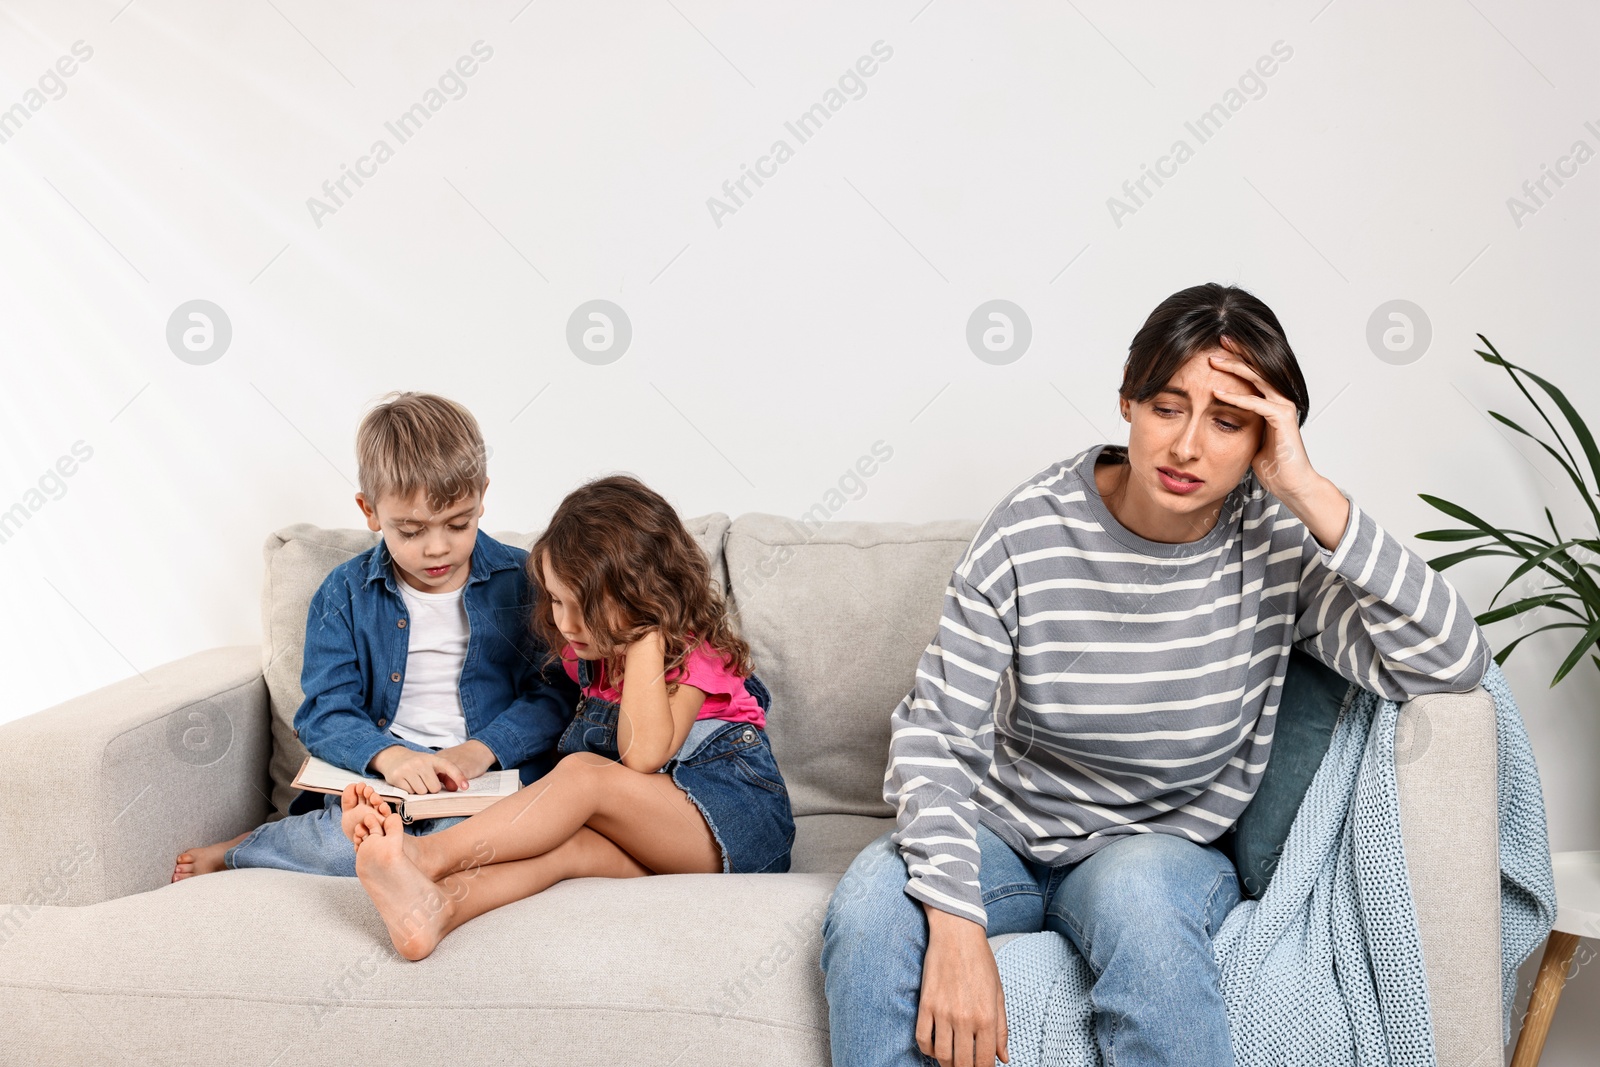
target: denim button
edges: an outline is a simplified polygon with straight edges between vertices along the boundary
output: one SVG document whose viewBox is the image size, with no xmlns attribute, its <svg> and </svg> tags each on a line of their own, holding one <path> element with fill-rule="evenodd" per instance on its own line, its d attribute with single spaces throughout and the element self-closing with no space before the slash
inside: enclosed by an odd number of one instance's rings
<svg viewBox="0 0 1600 1067">
<path fill-rule="evenodd" d="M 405 628 L 407 624 L 406 620 L 402 618 L 398 620 L 397 625 L 400 628 Z"/>
<path fill-rule="evenodd" d="M 393 672 L 390 677 L 392 682 L 398 682 L 401 680 L 401 676 L 399 672 Z"/>
<path fill-rule="evenodd" d="M 377 722 L 378 727 L 382 728 L 386 726 L 387 722 L 386 718 L 380 718 Z"/>
<path fill-rule="evenodd" d="M 746 728 L 743 734 L 743 740 L 746 742 L 751 742 L 756 738 L 753 730 L 749 728 Z"/>
</svg>

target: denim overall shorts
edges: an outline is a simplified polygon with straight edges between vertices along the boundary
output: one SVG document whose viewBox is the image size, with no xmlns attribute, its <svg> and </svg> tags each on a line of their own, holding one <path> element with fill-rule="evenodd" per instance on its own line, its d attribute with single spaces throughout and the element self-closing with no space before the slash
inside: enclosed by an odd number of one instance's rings
<svg viewBox="0 0 1600 1067">
<path fill-rule="evenodd" d="M 788 792 L 763 729 L 749 723 L 710 718 L 697 719 L 677 754 L 661 768 L 686 794 L 704 816 L 719 847 L 725 873 L 787 873 L 795 831 Z M 584 695 L 558 743 L 557 752 L 562 756 L 585 751 L 620 761 L 617 745 L 618 702 Z M 753 674 L 744 683 L 766 713 L 770 707 L 770 692 Z M 591 683 L 590 661 L 578 660 L 579 684 L 586 689 Z"/>
</svg>

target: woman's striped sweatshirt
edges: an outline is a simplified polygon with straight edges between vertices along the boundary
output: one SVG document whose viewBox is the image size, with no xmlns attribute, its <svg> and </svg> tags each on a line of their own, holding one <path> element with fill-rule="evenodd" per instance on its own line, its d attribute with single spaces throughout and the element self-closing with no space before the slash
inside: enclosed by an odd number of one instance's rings
<svg viewBox="0 0 1600 1067">
<path fill-rule="evenodd" d="M 894 839 L 909 869 L 906 893 L 921 902 L 987 925 L 978 878 L 977 822 L 981 822 L 1020 854 L 1049 865 L 1076 863 L 1123 834 L 1162 832 L 1209 844 L 1234 823 L 1252 799 L 1267 764 L 1289 651 L 1295 645 L 1358 684 L 1397 702 L 1437 691 L 1466 692 L 1478 684 L 1492 659 L 1487 640 L 1457 590 L 1353 503 L 1344 535 L 1333 551 L 1324 550 L 1298 518 L 1249 473 L 1225 500 L 1215 526 L 1197 542 L 1152 542 L 1122 527 L 1101 501 L 1093 471 L 1099 454 L 1126 457 L 1122 446 L 1096 445 L 1027 479 L 991 511 L 951 576 L 937 633 L 919 660 L 913 688 L 893 713 L 884 796 L 898 811 Z"/>
</svg>

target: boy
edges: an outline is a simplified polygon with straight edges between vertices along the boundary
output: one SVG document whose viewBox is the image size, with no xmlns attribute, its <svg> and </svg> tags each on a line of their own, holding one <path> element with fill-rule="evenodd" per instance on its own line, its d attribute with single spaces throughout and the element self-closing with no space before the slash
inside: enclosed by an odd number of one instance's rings
<svg viewBox="0 0 1600 1067">
<path fill-rule="evenodd" d="M 477 530 L 488 480 L 483 441 L 474 417 L 460 404 L 428 393 L 394 393 L 364 417 L 357 434 L 359 492 L 355 498 L 371 529 L 384 535 L 378 545 L 335 567 L 310 601 L 302 682 L 305 698 L 294 718 L 295 734 L 313 755 L 348 770 L 373 775 L 415 794 L 465 788 L 467 781 L 489 769 L 519 767 L 524 786 L 554 766 L 553 749 L 576 704 L 577 692 L 563 671 L 543 671 L 544 650 L 530 629 L 532 598 L 524 550 L 504 544 Z M 172 881 L 228 868 L 263 867 L 354 877 L 354 850 L 341 828 L 341 796 L 302 791 L 290 806 L 290 814 L 225 842 L 186 851 L 177 858 Z M 418 820 L 405 830 L 424 835 L 461 821 L 461 817 Z"/>
</svg>

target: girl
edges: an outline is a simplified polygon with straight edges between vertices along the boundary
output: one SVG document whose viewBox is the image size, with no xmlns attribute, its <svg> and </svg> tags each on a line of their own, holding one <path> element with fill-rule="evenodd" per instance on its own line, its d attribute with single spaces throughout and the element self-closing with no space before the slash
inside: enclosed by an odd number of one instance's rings
<svg viewBox="0 0 1600 1067">
<path fill-rule="evenodd" d="M 825 919 L 822 955 L 833 1062 L 854 1067 L 1009 1063 L 1003 993 L 988 936 L 1048 929 L 1069 938 L 1096 976 L 1090 993 L 1100 1060 L 1129 1067 L 1177 1063 L 1229 1067 L 1235 1062 L 1212 939 L 1241 894 L 1232 860 L 1214 844 L 1250 803 L 1268 762 L 1288 655 L 1296 646 L 1357 684 L 1398 702 L 1427 693 L 1471 691 L 1489 667 L 1491 648 L 1456 591 L 1310 464 L 1299 430 L 1310 407 L 1305 382 L 1278 318 L 1245 290 L 1209 283 L 1175 293 L 1155 309 L 1131 342 L 1119 398 L 1129 443 L 1092 445 L 1026 479 L 996 504 L 951 576 L 938 629 L 919 662 L 912 689 L 892 715 L 884 798 L 896 808 L 898 825 L 860 853 L 837 886 Z"/>
<path fill-rule="evenodd" d="M 668 502 L 634 478 L 616 475 L 591 482 L 567 496 L 529 554 L 527 564 L 536 595 L 531 625 L 582 688 L 582 698 L 556 749 L 562 757 L 549 774 L 460 824 L 427 836 L 405 835 L 399 818 L 366 783 L 351 785 L 342 796 L 342 825 L 356 847 L 356 872 L 386 923 L 396 949 L 411 961 L 425 958 L 449 931 L 477 915 L 576 876 L 633 877 L 657 873 L 780 873 L 788 870 L 795 829 L 787 790 L 767 741 L 764 722 L 771 696 L 752 672 L 748 644 L 734 632 L 704 556 Z"/>
</svg>

